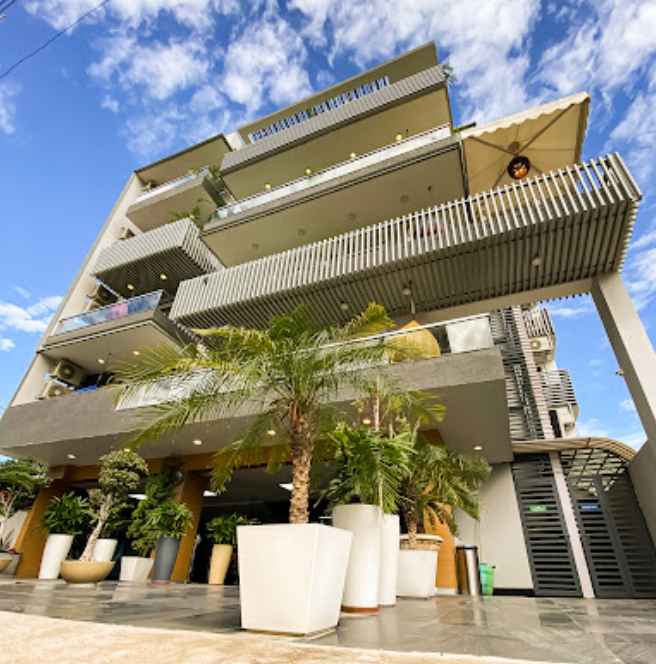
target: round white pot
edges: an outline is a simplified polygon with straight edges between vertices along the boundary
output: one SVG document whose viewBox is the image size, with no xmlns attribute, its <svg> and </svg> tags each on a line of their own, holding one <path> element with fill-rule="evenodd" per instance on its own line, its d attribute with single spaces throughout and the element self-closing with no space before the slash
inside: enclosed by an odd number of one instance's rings
<svg viewBox="0 0 656 664">
<path fill-rule="evenodd" d="M 117 545 L 117 539 L 101 538 L 96 541 L 93 552 L 93 560 L 99 562 L 110 562 L 113 558 Z"/>
<path fill-rule="evenodd" d="M 342 610 L 349 612 L 374 612 L 378 610 L 381 555 L 381 533 L 383 522 L 383 514 L 378 506 L 353 504 L 337 506 L 333 512 L 333 526 L 351 532 L 353 538 L 342 602 Z"/>
<path fill-rule="evenodd" d="M 381 529 L 381 551 L 379 585 L 379 606 L 395 606 L 397 594 L 398 564 L 400 546 L 399 540 L 400 532 L 399 515 L 384 514 Z"/>
<path fill-rule="evenodd" d="M 42 580 L 53 580 L 59 578 L 61 563 L 67 557 L 73 542 L 73 535 L 50 534 L 47 539 L 43 553 L 38 578 Z"/>
<path fill-rule="evenodd" d="M 119 580 L 124 582 L 143 583 L 147 582 L 154 563 L 154 559 L 135 556 L 123 556 L 121 559 L 121 567 Z"/>
<path fill-rule="evenodd" d="M 404 597 L 428 598 L 435 594 L 435 584 L 438 556 L 438 550 L 421 550 L 401 549 L 399 553 L 398 595 Z"/>
</svg>

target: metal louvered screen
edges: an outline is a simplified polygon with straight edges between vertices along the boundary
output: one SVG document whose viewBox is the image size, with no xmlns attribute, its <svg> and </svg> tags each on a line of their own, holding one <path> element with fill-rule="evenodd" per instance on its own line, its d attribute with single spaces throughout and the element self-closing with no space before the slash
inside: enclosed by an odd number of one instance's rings
<svg viewBox="0 0 656 664">
<path fill-rule="evenodd" d="M 606 450 L 594 449 L 581 449 L 561 453 L 564 471 L 567 476 L 583 544 L 596 596 L 604 598 L 656 598 L 656 552 L 637 501 L 625 460 Z"/>
<path fill-rule="evenodd" d="M 581 596 L 581 590 L 554 478 L 550 460 L 548 454 L 528 454 L 518 456 L 516 461 L 512 464 L 512 469 L 530 565 L 532 573 L 535 594 L 539 596 Z"/>
</svg>

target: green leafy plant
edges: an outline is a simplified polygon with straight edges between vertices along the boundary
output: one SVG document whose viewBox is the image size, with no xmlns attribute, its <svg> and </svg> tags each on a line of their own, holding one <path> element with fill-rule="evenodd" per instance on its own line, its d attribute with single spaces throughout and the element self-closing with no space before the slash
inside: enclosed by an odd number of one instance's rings
<svg viewBox="0 0 656 664">
<path fill-rule="evenodd" d="M 91 562 L 95 545 L 103 530 L 106 526 L 114 508 L 118 508 L 126 502 L 129 492 L 136 490 L 148 473 L 148 467 L 142 457 L 132 450 L 128 449 L 123 449 L 110 452 L 100 458 L 99 488 L 95 491 L 91 504 L 93 530 L 90 534 L 80 560 Z"/>
<path fill-rule="evenodd" d="M 147 557 L 155 546 L 160 535 L 150 514 L 162 503 L 172 498 L 176 486 L 181 482 L 181 475 L 178 469 L 174 467 L 166 467 L 165 469 L 148 477 L 145 486 L 145 498 L 140 501 L 132 513 L 131 521 L 127 531 L 127 536 L 132 541 L 132 546 L 139 555 Z"/>
<path fill-rule="evenodd" d="M 238 526 L 252 524 L 255 522 L 246 517 L 236 513 L 218 516 L 214 518 L 207 523 L 206 530 L 210 541 L 214 544 L 219 544 L 236 546 L 236 531 Z"/>
<path fill-rule="evenodd" d="M 411 457 L 414 452 L 412 431 L 406 430 L 388 435 L 364 425 L 356 427 L 342 424 L 328 437 L 334 443 L 334 458 L 335 474 L 322 494 L 328 501 L 331 507 L 355 502 L 378 505 L 385 513 L 397 513 L 399 504 L 401 482 L 410 469 Z"/>
<path fill-rule="evenodd" d="M 477 520 L 479 516 L 479 488 L 490 474 L 490 467 L 481 456 L 468 456 L 449 450 L 442 444 L 437 444 L 419 436 L 417 439 L 409 473 L 404 478 L 401 489 L 402 496 L 401 505 L 407 528 L 410 548 L 416 545 L 418 531 L 424 532 L 426 520 L 434 525 L 440 522 L 446 524 L 453 534 L 457 534 L 457 525 L 454 518 L 454 510 L 458 508 Z"/>
<path fill-rule="evenodd" d="M 184 503 L 178 502 L 173 499 L 168 499 L 163 502 L 152 510 L 149 514 L 147 528 L 157 540 L 161 537 L 169 537 L 181 539 L 191 527 L 193 522 L 193 515 L 190 509 Z"/>
<path fill-rule="evenodd" d="M 43 525 L 50 534 L 56 534 L 77 535 L 83 533 L 88 527 L 92 519 L 92 512 L 87 499 L 72 492 L 67 492 L 61 496 L 53 497 L 43 515 Z"/>
<path fill-rule="evenodd" d="M 33 500 L 39 490 L 49 485 L 50 482 L 47 465 L 31 459 L 8 459 L 0 464 L 0 551 L 3 547 L 6 523 L 15 512 L 28 506 Z"/>
<path fill-rule="evenodd" d="M 382 306 L 371 303 L 363 313 L 342 326 L 324 326 L 316 324 L 307 309 L 300 307 L 289 314 L 276 317 L 265 330 L 227 326 L 208 330 L 196 330 L 206 341 L 208 345 L 190 345 L 182 349 L 160 348 L 144 354 L 137 362 L 117 368 L 117 374 L 127 393 L 153 381 L 167 380 L 184 387 L 182 395 L 143 411 L 149 422 L 132 444 L 137 445 L 204 418 L 233 412 L 248 403 L 259 414 L 242 438 L 216 454 L 213 475 L 213 488 L 219 492 L 224 490 L 236 467 L 266 464 L 273 469 L 283 461 L 292 460 L 292 489 L 289 517 L 291 523 L 307 523 L 311 466 L 317 445 L 321 444 L 323 433 L 334 428 L 332 411 L 327 405 L 344 386 L 361 387 L 364 381 L 362 372 L 353 369 L 381 362 L 385 351 L 383 343 L 352 343 L 355 339 L 389 329 L 393 325 Z"/>
</svg>

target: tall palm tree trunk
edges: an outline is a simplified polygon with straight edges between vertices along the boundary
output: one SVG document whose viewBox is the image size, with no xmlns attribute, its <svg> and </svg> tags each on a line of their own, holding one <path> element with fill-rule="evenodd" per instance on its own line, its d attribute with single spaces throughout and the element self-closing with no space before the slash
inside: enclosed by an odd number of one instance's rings
<svg viewBox="0 0 656 664">
<path fill-rule="evenodd" d="M 405 493 L 407 500 L 402 504 L 402 509 L 406 524 L 408 537 L 408 544 L 410 548 L 415 548 L 417 541 L 417 537 L 419 518 L 416 503 L 416 495 L 411 487 L 407 487 Z"/>
<path fill-rule="evenodd" d="M 293 488 L 290 502 L 289 521 L 293 524 L 305 524 L 309 522 L 309 513 L 308 506 L 309 502 L 310 478 L 314 444 L 311 432 L 304 418 L 295 412 L 292 419 L 291 453 L 292 467 L 292 480 Z"/>
</svg>

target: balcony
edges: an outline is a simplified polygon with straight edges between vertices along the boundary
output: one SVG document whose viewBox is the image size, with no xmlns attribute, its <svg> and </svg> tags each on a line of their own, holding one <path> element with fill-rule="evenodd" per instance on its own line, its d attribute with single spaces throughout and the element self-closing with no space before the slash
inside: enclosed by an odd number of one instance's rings
<svg viewBox="0 0 656 664">
<path fill-rule="evenodd" d="M 544 370 L 540 372 L 540 376 L 545 397 L 548 406 L 550 410 L 561 408 L 571 408 L 578 416 L 579 407 L 569 372 L 563 369 L 556 369 L 554 370 Z"/>
<path fill-rule="evenodd" d="M 200 239 L 198 227 L 191 220 L 187 219 L 167 224 L 162 227 L 136 236 L 126 240 L 119 240 L 102 251 L 94 268 L 95 277 L 125 298 L 162 289 L 173 295 L 181 281 L 219 270 L 223 266 Z"/>
<path fill-rule="evenodd" d="M 53 359 L 66 359 L 81 367 L 90 374 L 95 374 L 110 371 L 115 362 L 126 361 L 145 348 L 170 344 L 189 343 L 191 335 L 167 317 L 163 310 L 163 291 L 159 290 L 63 319 L 43 344 L 43 353 Z"/>
<path fill-rule="evenodd" d="M 430 325 L 422 328 L 395 331 L 374 337 L 394 348 L 394 339 L 401 335 L 429 334 L 439 345 L 440 357 L 394 362 L 379 368 L 388 381 L 409 390 L 420 390 L 434 394 L 446 405 L 448 415 L 439 426 L 440 434 L 452 449 L 470 453 L 474 445 L 482 444 L 484 456 L 494 463 L 512 459 L 506 401 L 503 364 L 499 350 L 489 346 L 485 338 L 463 348 L 463 339 L 471 339 L 458 325 L 450 330 L 448 325 Z M 139 408 L 181 395 L 180 385 L 169 384 L 154 384 L 143 390 L 137 390 L 117 405 L 116 394 L 110 387 L 25 404 L 7 409 L 0 428 L 0 452 L 20 456 L 33 455 L 53 465 L 69 463 L 67 454 L 75 454 L 77 465 L 94 464 L 99 456 L 134 434 L 143 423 L 143 413 Z M 191 423 L 179 431 L 165 435 L 157 441 L 145 444 L 139 451 L 147 458 L 212 452 L 236 440 L 255 417 L 258 399 L 238 410 Z M 352 412 L 353 402 L 361 395 L 350 389 L 343 389 L 335 397 L 331 405 L 345 412 Z M 194 439 L 201 439 L 204 445 L 200 449 L 193 444 Z M 371 338 L 359 342 L 371 343 Z"/>
<path fill-rule="evenodd" d="M 642 195 L 618 154 L 567 167 L 495 189 L 267 257 L 182 283 L 175 298 L 170 317 L 192 328 L 226 324 L 264 326 L 272 316 L 304 303 L 320 321 L 343 320 L 375 299 L 386 307 L 392 315 L 408 314 L 412 298 L 417 313 L 439 310 L 444 319 L 487 311 L 510 304 L 587 292 L 594 276 L 621 269 Z"/>
<path fill-rule="evenodd" d="M 442 126 L 393 142 L 360 156 L 343 154 L 340 161 L 322 170 L 243 199 L 218 209 L 212 219 L 203 229 L 203 239 L 225 265 L 233 265 L 366 226 L 388 216 L 405 215 L 420 207 L 428 207 L 463 196 L 465 186 L 458 141 L 451 134 L 449 126 Z"/>
<path fill-rule="evenodd" d="M 181 214 L 188 215 L 192 210 L 197 209 L 199 221 L 204 223 L 214 211 L 217 205 L 223 205 L 223 199 L 220 186 L 207 167 L 202 169 L 168 181 L 144 191 L 128 208 L 126 214 L 129 219 L 134 222 L 141 231 L 146 232 L 170 222 L 175 215 Z"/>
<path fill-rule="evenodd" d="M 397 134 L 408 137 L 451 122 L 444 69 L 437 65 L 395 81 L 386 87 L 333 109 L 319 114 L 303 122 L 225 155 L 221 165 L 221 177 L 236 198 L 241 199 L 263 190 L 266 182 L 276 187 L 296 179 L 308 168 L 317 172 L 343 160 L 352 152 L 365 154 L 391 142 Z"/>
<path fill-rule="evenodd" d="M 554 337 L 555 333 L 552 321 L 548 310 L 541 308 L 536 308 L 522 312 L 528 336 L 532 339 L 544 337 Z"/>
</svg>

